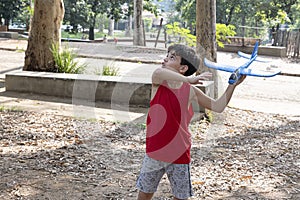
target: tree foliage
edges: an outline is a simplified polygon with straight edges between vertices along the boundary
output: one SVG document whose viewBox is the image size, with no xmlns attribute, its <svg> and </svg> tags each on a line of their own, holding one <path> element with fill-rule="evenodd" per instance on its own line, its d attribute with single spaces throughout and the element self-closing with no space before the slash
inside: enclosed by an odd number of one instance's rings
<svg viewBox="0 0 300 200">
<path fill-rule="evenodd" d="M 291 14 L 292 12 L 291 16 L 292 26 L 290 27 L 294 28 L 298 28 L 299 30 L 300 26 L 300 0 L 298 0 L 298 2 L 291 7 Z"/>
<path fill-rule="evenodd" d="M 167 34 L 173 39 L 169 42 L 176 43 L 180 43 L 185 44 L 189 46 L 196 46 L 196 36 L 192 35 L 190 32 L 190 30 L 180 27 L 180 26 L 179 22 L 175 22 L 172 24 L 167 24 L 166 26 L 166 30 Z"/>
<path fill-rule="evenodd" d="M 299 24 L 300 0 L 271 0 L 273 1 L 267 0 L 218 0 L 216 6 L 216 15 L 217 23 L 229 25 L 230 24 L 237 26 L 251 26 L 255 27 L 259 26 L 270 27 L 286 23 L 292 25 Z M 185 27 L 193 26 L 195 22 L 196 16 L 195 12 L 196 8 L 196 0 L 175 0 L 176 4 L 175 8 L 180 18 L 184 21 Z"/>
<path fill-rule="evenodd" d="M 96 25 L 98 17 L 101 15 L 105 15 L 109 18 L 117 21 L 125 16 L 126 10 L 122 7 L 129 0 L 114 0 L 110 1 L 106 0 L 65 0 L 66 14 L 64 21 L 65 24 L 70 24 L 73 28 L 72 32 L 77 32 L 78 25 L 80 25 L 84 28 L 89 27 L 89 39 L 94 39 L 94 29 Z M 132 10 L 129 8 L 128 12 Z"/>
<path fill-rule="evenodd" d="M 217 23 L 228 25 L 231 24 L 237 27 L 236 32 L 242 35 L 240 26 L 263 27 L 275 27 L 279 24 L 287 24 L 291 27 L 296 28 L 300 28 L 300 0 L 225 0 L 217 0 L 216 8 L 217 10 L 216 15 Z M 75 34 L 78 30 L 79 25 L 84 28 L 88 28 L 92 31 L 99 22 L 101 16 L 119 21 L 121 19 L 127 19 L 133 15 L 133 0 L 64 0 L 65 8 L 65 13 L 64 24 L 69 24 Z M 190 30 L 191 34 L 195 34 L 196 10 L 196 0 L 182 0 L 168 1 L 164 0 L 163 3 L 171 5 L 167 8 L 170 18 L 168 22 L 172 23 L 176 21 L 180 21 L 182 27 Z M 33 0 L 0 0 L 0 23 L 3 22 L 7 25 L 12 22 L 19 21 L 23 24 L 28 24 L 30 16 L 30 11 L 28 7 Z M 165 6 L 161 6 L 163 0 L 144 0 L 143 9 L 151 12 L 157 15 L 164 11 Z M 256 33 L 251 34 L 255 35 Z"/>
<path fill-rule="evenodd" d="M 29 5 L 30 1 L 28 0 L 0 0 L 0 19 L 5 19 L 4 20 L 4 24 L 8 26 L 12 20 L 16 19 L 25 8 Z M 1 20 L 0 21 L 1 24 Z"/>
<path fill-rule="evenodd" d="M 159 16 L 157 15 L 161 12 L 159 12 L 159 8 L 158 5 L 153 3 L 153 0 L 144 0 L 144 2 L 143 9 L 148 11 L 152 13 L 156 16 Z M 160 1 L 162 0 L 157 0 Z"/>
<path fill-rule="evenodd" d="M 176 0 L 176 3 L 175 8 L 179 13 L 184 21 L 186 25 L 186 27 L 194 27 L 196 22 L 196 0 Z"/>
<path fill-rule="evenodd" d="M 89 11 L 86 5 L 86 4 L 85 0 L 66 0 L 64 1 L 65 7 L 65 12 L 64 23 L 69 25 L 73 28 L 70 31 L 74 33 L 77 33 L 78 31 L 78 25 L 80 25 L 84 28 L 88 28 L 89 26 L 88 21 L 88 17 Z"/>
</svg>

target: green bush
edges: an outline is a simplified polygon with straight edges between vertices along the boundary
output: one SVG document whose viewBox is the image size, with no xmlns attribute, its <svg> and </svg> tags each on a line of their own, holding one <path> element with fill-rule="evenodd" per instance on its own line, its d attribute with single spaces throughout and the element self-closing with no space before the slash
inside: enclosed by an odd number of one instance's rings
<svg viewBox="0 0 300 200">
<path fill-rule="evenodd" d="M 85 64 L 81 65 L 77 62 L 75 61 L 76 55 L 72 50 L 68 48 L 63 48 L 60 52 L 59 44 L 57 44 L 53 43 L 51 47 L 51 51 L 53 55 L 55 64 L 57 69 L 57 72 L 60 73 L 71 73 L 75 74 L 82 73 L 86 66 Z"/>
<path fill-rule="evenodd" d="M 218 22 L 216 25 L 216 37 L 217 45 L 223 48 L 224 46 L 223 42 L 227 41 L 228 42 L 230 43 L 230 40 L 226 37 L 228 36 L 232 36 L 236 35 L 235 28 L 236 30 L 235 26 L 231 25 L 219 24 Z"/>
<path fill-rule="evenodd" d="M 166 26 L 166 30 L 167 34 L 171 36 L 173 41 L 171 42 L 176 43 L 181 43 L 185 44 L 189 46 L 196 46 L 196 36 L 192 35 L 190 32 L 190 30 L 180 27 L 180 23 L 179 22 L 175 22 L 172 24 L 167 24 Z M 236 35 L 235 28 L 235 26 L 231 25 L 226 26 L 225 24 L 216 24 L 216 41 L 218 46 L 223 47 L 225 47 L 224 46 L 223 42 L 226 41 L 230 42 L 226 36 L 232 36 Z"/>
<path fill-rule="evenodd" d="M 171 36 L 173 41 L 171 42 L 174 43 L 178 43 L 185 44 L 189 46 L 196 46 L 196 36 L 192 35 L 190 32 L 190 30 L 180 27 L 180 23 L 179 22 L 175 22 L 172 24 L 167 24 L 166 26 L 166 30 L 167 34 Z"/>
</svg>

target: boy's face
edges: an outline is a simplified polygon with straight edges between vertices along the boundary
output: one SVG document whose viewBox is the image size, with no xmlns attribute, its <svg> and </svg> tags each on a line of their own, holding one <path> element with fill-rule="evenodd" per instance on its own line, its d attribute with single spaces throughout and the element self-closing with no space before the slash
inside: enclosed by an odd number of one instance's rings
<svg viewBox="0 0 300 200">
<path fill-rule="evenodd" d="M 162 68 L 166 68 L 172 70 L 172 71 L 176 71 L 180 73 L 180 69 L 182 68 L 181 61 L 181 57 L 177 55 L 176 54 L 174 51 L 170 51 L 164 59 L 162 63 Z"/>
</svg>

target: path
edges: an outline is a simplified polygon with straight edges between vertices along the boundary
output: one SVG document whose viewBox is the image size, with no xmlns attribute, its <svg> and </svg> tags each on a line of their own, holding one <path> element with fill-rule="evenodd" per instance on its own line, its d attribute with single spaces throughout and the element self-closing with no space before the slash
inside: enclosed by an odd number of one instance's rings
<svg viewBox="0 0 300 200">
<path fill-rule="evenodd" d="M 282 59 L 273 57 L 263 57 L 273 62 L 267 65 L 281 69 L 283 73 L 290 76 L 278 76 L 268 79 L 248 77 L 244 83 L 238 87 L 230 103 L 230 106 L 249 110 L 294 115 L 299 115 L 300 105 L 300 88 L 298 87 L 300 83 L 300 66 L 298 62 L 288 63 L 286 59 Z M 83 63 L 88 63 L 87 73 L 97 73 L 101 72 L 103 65 L 114 66 L 120 68 L 120 75 L 124 76 L 143 77 L 149 78 L 154 70 L 161 65 L 159 64 L 165 55 L 164 49 L 142 48 L 119 44 L 120 45 L 97 43 L 69 43 L 68 45 L 78 52 L 79 55 L 89 57 L 78 59 Z M 6 51 L 0 50 L 2 62 L 0 64 L 0 80 L 4 78 L 5 73 L 21 68 L 24 62 L 24 53 L 20 52 Z M 241 64 L 244 60 L 239 58 L 234 54 L 230 53 L 218 52 L 218 62 L 237 65 Z M 0 40 L 0 49 L 26 49 L 26 41 L 20 40 Z M 220 91 L 224 90 L 227 85 L 228 74 L 220 72 Z M 147 64 L 138 62 L 124 62 L 129 59 L 133 59 L 146 62 L 155 62 Z M 265 65 L 260 64 L 256 64 L 257 67 L 265 68 Z M 32 102 L 22 102 L 30 104 Z M 98 59 L 99 57 L 107 59 Z M 124 61 L 115 61 L 117 59 Z"/>
</svg>

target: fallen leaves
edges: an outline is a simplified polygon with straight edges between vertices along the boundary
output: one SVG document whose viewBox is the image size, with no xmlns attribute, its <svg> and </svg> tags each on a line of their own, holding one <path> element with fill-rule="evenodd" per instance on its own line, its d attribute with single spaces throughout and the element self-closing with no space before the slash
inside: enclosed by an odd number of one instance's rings
<svg viewBox="0 0 300 200">
<path fill-rule="evenodd" d="M 198 188 L 196 199 L 204 199 L 209 197 L 216 198 L 227 198 L 240 199 L 245 197 L 262 198 L 262 197 L 277 199 L 285 198 L 290 199 L 297 199 L 296 197 L 300 193 L 286 193 L 285 190 L 299 190 L 300 184 L 293 184 L 300 179 L 299 161 L 300 145 L 300 122 L 291 117 L 231 109 L 227 109 L 219 118 L 220 122 L 211 124 L 206 133 L 202 134 L 203 140 L 197 144 L 193 150 L 197 156 L 192 166 L 192 173 L 196 171 L 194 177 L 205 177 L 205 181 L 202 187 Z M 203 159 L 198 166 L 194 163 L 198 163 L 197 159 Z M 281 196 L 272 195 L 273 193 L 281 194 Z"/>
<path fill-rule="evenodd" d="M 71 199 L 136 199 L 137 190 L 135 184 L 144 154 L 145 142 L 145 126 L 140 124 L 121 123 L 100 121 L 87 121 L 47 114 L 30 112 L 18 112 L 0 111 L 0 181 L 1 199 L 62 199 L 67 195 Z M 208 123 L 205 119 L 195 123 L 190 126 L 193 133 L 192 163 L 191 168 L 192 180 L 195 196 L 191 199 L 216 199 L 220 198 L 237 199 L 298 199 L 300 191 L 299 179 L 300 173 L 300 159 L 299 118 L 246 111 L 228 108 L 223 113 L 217 117 L 217 122 Z M 170 189 L 167 179 L 163 177 L 155 199 L 171 199 Z"/>
</svg>

